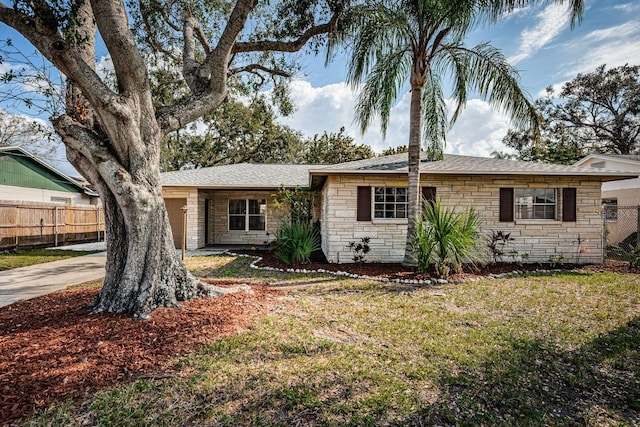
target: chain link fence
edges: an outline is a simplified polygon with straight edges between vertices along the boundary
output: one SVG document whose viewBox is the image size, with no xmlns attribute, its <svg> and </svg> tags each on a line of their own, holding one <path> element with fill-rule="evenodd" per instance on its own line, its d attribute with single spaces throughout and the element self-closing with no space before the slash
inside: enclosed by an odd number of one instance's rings
<svg viewBox="0 0 640 427">
<path fill-rule="evenodd" d="M 605 259 L 621 260 L 625 259 L 625 253 L 640 244 L 640 206 L 627 206 L 605 205 L 603 211 L 604 232 L 605 254 Z"/>
</svg>

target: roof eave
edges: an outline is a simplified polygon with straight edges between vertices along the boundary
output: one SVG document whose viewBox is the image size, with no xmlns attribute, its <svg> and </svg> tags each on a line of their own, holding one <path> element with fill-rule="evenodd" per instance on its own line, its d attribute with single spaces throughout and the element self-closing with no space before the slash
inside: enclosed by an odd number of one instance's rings
<svg viewBox="0 0 640 427">
<path fill-rule="evenodd" d="M 449 175 L 498 175 L 502 176 L 509 175 L 527 175 L 550 176 L 573 176 L 596 177 L 602 178 L 607 177 L 614 179 L 622 179 L 635 178 L 639 176 L 638 174 L 633 174 L 622 172 L 618 173 L 614 172 L 610 173 L 586 173 L 581 171 L 571 172 L 524 171 L 500 171 L 467 170 L 463 171 L 421 171 L 420 174 Z M 392 171 L 388 170 L 325 170 L 323 171 L 310 171 L 310 174 L 315 176 L 330 175 L 355 174 L 379 175 L 380 174 L 407 174 L 407 170 L 396 170 Z"/>
<path fill-rule="evenodd" d="M 640 163 L 640 161 L 636 160 L 632 160 L 619 157 L 611 156 L 604 154 L 590 154 L 572 164 L 575 166 L 581 166 L 589 160 L 593 159 L 604 160 L 609 160 L 624 163 L 636 165 Z"/>
<path fill-rule="evenodd" d="M 178 184 L 164 184 L 163 182 L 162 187 L 189 188 L 201 189 L 216 190 L 278 190 L 281 185 L 273 186 L 272 185 L 266 186 L 257 185 L 245 186 L 228 186 L 220 185 Z M 292 188 L 296 187 L 304 188 L 308 188 L 308 183 L 304 184 L 288 184 L 284 186 L 287 188 Z"/>
</svg>

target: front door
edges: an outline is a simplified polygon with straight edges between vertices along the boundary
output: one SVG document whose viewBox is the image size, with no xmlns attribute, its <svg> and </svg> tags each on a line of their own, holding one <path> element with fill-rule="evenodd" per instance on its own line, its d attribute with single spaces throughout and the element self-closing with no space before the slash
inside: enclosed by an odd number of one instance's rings
<svg viewBox="0 0 640 427">
<path fill-rule="evenodd" d="M 174 244 L 176 248 L 181 248 L 183 237 L 183 213 L 181 208 L 186 205 L 186 198 L 166 198 L 165 203 L 173 236 Z"/>
</svg>

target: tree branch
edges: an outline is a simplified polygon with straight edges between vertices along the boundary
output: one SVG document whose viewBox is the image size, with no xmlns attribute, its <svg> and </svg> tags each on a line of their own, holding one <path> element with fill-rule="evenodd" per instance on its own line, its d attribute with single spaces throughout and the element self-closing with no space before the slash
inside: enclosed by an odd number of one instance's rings
<svg viewBox="0 0 640 427">
<path fill-rule="evenodd" d="M 146 31 L 147 36 L 152 47 L 163 54 L 176 61 L 180 58 L 172 52 L 165 48 L 159 40 L 153 35 L 153 31 L 151 29 L 151 25 L 148 18 L 147 13 L 145 13 L 146 8 L 142 2 L 140 2 L 141 13 L 140 13 L 142 21 Z"/>
<path fill-rule="evenodd" d="M 128 17 L 122 1 L 90 0 L 96 22 L 108 50 L 111 56 L 119 86 L 123 92 L 139 92 L 141 88 L 148 88 L 147 71 L 146 65 L 136 45 L 128 25 Z"/>
<path fill-rule="evenodd" d="M 281 41 L 273 41 L 267 40 L 252 42 L 239 42 L 234 45 L 232 51 L 234 53 L 242 53 L 260 51 L 270 51 L 291 52 L 295 52 L 301 49 L 308 40 L 315 36 L 328 33 L 334 30 L 337 22 L 337 15 L 334 15 L 328 23 L 312 27 L 307 30 L 296 40 L 287 42 Z"/>
<path fill-rule="evenodd" d="M 95 168 L 101 177 L 113 176 L 117 179 L 103 179 L 111 191 L 117 197 L 125 192 L 129 192 L 133 189 L 134 185 L 129 174 L 115 156 L 110 153 L 109 149 L 100 136 L 88 129 L 84 126 L 66 114 L 52 120 L 53 126 L 63 139 L 66 144 L 86 158 Z"/>
<path fill-rule="evenodd" d="M 278 75 L 284 77 L 291 77 L 290 73 L 280 70 L 272 68 L 267 67 L 260 64 L 251 64 L 240 67 L 229 69 L 229 74 L 232 75 L 244 72 L 249 72 L 261 76 L 257 71 L 262 71 L 269 74 L 274 75 Z"/>
<path fill-rule="evenodd" d="M 226 91 L 209 93 L 201 96 L 194 96 L 189 98 L 183 102 L 166 107 L 158 107 L 156 110 L 156 117 L 162 133 L 164 135 L 182 128 L 185 125 L 195 120 L 220 105 L 226 97 Z"/>
<path fill-rule="evenodd" d="M 245 25 L 250 12 L 257 4 L 257 0 L 238 0 L 229 18 L 226 26 L 214 50 L 208 56 L 198 71 L 199 77 L 203 77 L 211 75 L 210 80 L 209 89 L 214 92 L 222 93 L 226 91 L 226 77 L 229 59 L 235 44 L 237 36 L 241 32 Z"/>
<path fill-rule="evenodd" d="M 85 97 L 94 105 L 99 105 L 116 114 L 118 113 L 118 97 L 100 78 L 94 71 L 92 66 L 82 60 L 82 53 L 77 46 L 70 46 L 58 32 L 56 28 L 45 24 L 37 17 L 32 17 L 16 11 L 0 2 L 0 21 L 20 32 L 38 51 L 61 71 L 65 76 L 73 81 L 82 91 Z"/>
</svg>

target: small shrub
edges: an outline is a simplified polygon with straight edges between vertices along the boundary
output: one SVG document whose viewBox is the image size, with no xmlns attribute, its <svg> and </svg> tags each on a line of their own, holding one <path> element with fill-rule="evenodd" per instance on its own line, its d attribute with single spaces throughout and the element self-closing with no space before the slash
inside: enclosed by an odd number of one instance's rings
<svg viewBox="0 0 640 427">
<path fill-rule="evenodd" d="M 555 267 L 557 265 L 561 266 L 564 265 L 565 261 L 565 257 L 561 254 L 559 255 L 553 255 L 549 257 L 549 263 L 551 267 Z"/>
<path fill-rule="evenodd" d="M 281 185 L 277 193 L 273 195 L 273 202 L 276 210 L 281 211 L 283 214 L 288 216 L 291 223 L 299 222 L 310 223 L 313 215 L 313 210 L 317 196 L 317 192 L 302 188 L 298 186 L 291 189 Z"/>
<path fill-rule="evenodd" d="M 480 218 L 478 213 L 473 207 L 461 212 L 456 212 L 456 208 L 442 206 L 440 201 L 424 203 L 422 212 L 416 224 L 416 236 L 414 246 L 414 251 L 419 271 L 424 272 L 429 266 L 434 265 L 437 275 L 446 279 L 451 271 L 461 272 L 463 261 L 472 261 L 475 256 Z"/>
<path fill-rule="evenodd" d="M 502 258 L 505 254 L 505 248 L 509 242 L 515 240 L 515 239 L 511 237 L 511 233 L 506 232 L 502 231 L 497 231 L 493 230 L 488 236 L 489 240 L 487 244 L 492 256 L 494 264 L 498 262 L 498 261 L 502 261 Z"/>
<path fill-rule="evenodd" d="M 628 248 L 630 249 L 625 249 L 621 247 L 614 247 L 616 251 L 620 254 L 622 258 L 629 262 L 629 266 L 630 270 L 635 271 L 640 270 L 640 245 L 636 245 L 638 246 Z"/>
<path fill-rule="evenodd" d="M 320 237 L 319 230 L 312 225 L 307 223 L 282 221 L 279 228 L 276 233 L 275 244 L 276 248 L 275 253 L 278 258 L 283 262 L 287 264 L 300 264 L 309 263 L 311 254 L 320 248 Z"/>
<path fill-rule="evenodd" d="M 370 240 L 370 237 L 364 237 L 360 239 L 360 242 L 353 241 L 348 243 L 347 248 L 353 251 L 354 255 L 353 254 L 352 260 L 357 263 L 363 263 L 365 256 L 370 250 L 369 244 Z"/>
</svg>

